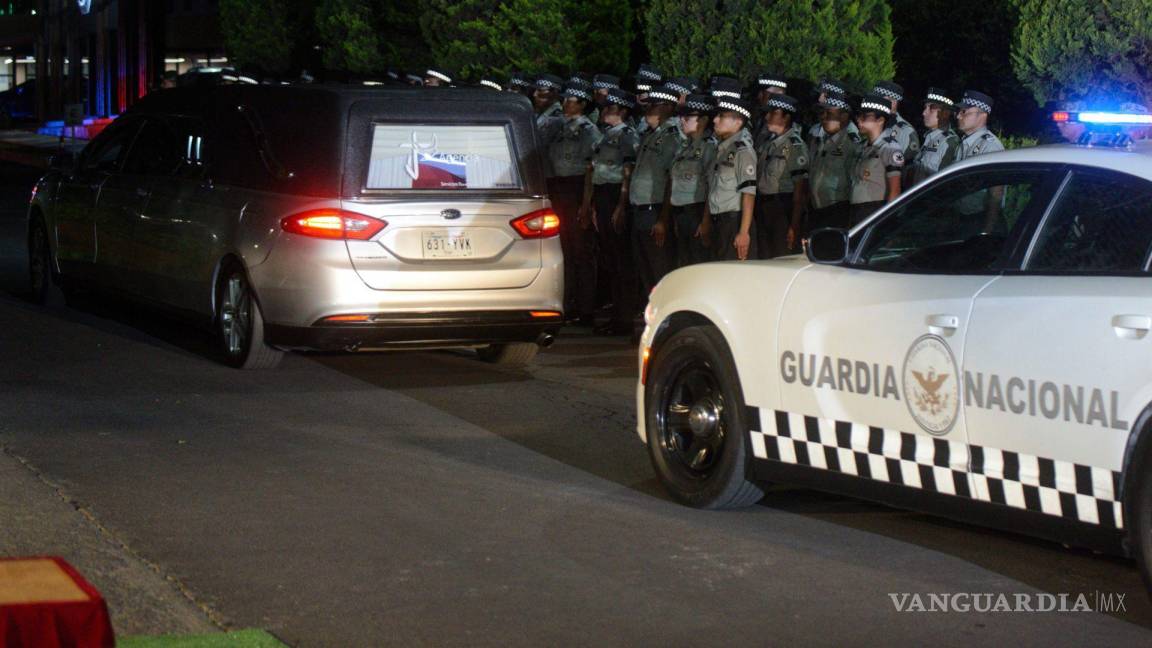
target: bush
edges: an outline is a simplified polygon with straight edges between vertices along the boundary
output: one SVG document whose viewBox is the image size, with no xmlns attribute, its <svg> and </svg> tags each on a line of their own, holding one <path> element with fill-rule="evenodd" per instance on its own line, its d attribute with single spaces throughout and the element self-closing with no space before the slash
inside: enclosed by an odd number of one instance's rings
<svg viewBox="0 0 1152 648">
<path fill-rule="evenodd" d="M 220 0 L 220 21 L 226 50 L 233 63 L 242 70 L 255 74 L 284 74 L 292 68 L 292 41 L 286 18 L 284 2 L 276 0 Z"/>
</svg>

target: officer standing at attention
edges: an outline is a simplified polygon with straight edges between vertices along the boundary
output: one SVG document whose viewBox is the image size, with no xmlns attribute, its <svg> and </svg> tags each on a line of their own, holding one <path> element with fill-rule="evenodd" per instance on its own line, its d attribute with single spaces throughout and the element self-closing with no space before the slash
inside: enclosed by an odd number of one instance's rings
<svg viewBox="0 0 1152 648">
<path fill-rule="evenodd" d="M 607 97 L 610 90 L 615 89 L 620 89 L 619 78 L 613 75 L 607 74 L 596 74 L 593 78 L 592 85 L 594 97 L 594 103 L 598 109 L 603 109 L 607 102 Z M 600 125 L 603 120 L 599 120 L 596 124 Z"/>
<path fill-rule="evenodd" d="M 894 111 L 884 95 L 872 93 L 863 97 L 856 115 L 856 121 L 864 141 L 857 153 L 852 170 L 850 225 L 855 226 L 876 211 L 880 206 L 895 199 L 900 193 L 904 162 L 904 158 L 901 146 L 892 130 L 895 119 Z"/>
<path fill-rule="evenodd" d="M 758 174 L 756 208 L 756 227 L 759 258 L 771 258 L 788 254 L 801 230 L 801 223 L 807 198 L 808 149 L 794 120 L 799 108 L 796 98 L 781 94 L 773 94 L 762 108 L 763 118 L 764 142 L 758 150 Z"/>
<path fill-rule="evenodd" d="M 610 88 L 606 92 L 601 115 L 604 125 L 603 136 L 593 151 L 592 166 L 586 182 L 581 218 L 593 217 L 598 245 L 598 280 L 608 282 L 613 306 L 612 319 L 608 326 L 596 332 L 608 334 L 627 334 L 632 332 L 633 318 L 638 310 L 635 304 L 638 292 L 632 259 L 629 220 L 627 210 L 628 196 L 623 187 L 631 175 L 639 145 L 639 136 L 631 125 L 629 117 L 636 106 L 634 95 L 618 88 Z"/>
<path fill-rule="evenodd" d="M 805 236 L 814 229 L 828 227 L 848 228 L 849 223 L 849 202 L 851 195 L 851 173 L 860 137 L 849 130 L 851 107 L 844 95 L 829 91 L 821 95 L 825 98 L 820 105 L 820 135 L 811 141 L 810 171 L 811 205 Z"/>
<path fill-rule="evenodd" d="M 687 96 L 694 93 L 698 90 L 698 82 L 694 79 L 690 77 L 672 77 L 664 83 L 664 87 L 673 91 L 679 95 L 679 105 L 682 106 L 686 100 Z"/>
<path fill-rule="evenodd" d="M 786 79 L 781 75 L 770 73 L 763 73 L 756 78 L 757 93 L 756 98 L 758 110 L 758 120 L 753 130 L 753 136 L 756 150 L 761 152 L 763 143 L 768 137 L 768 133 L 765 127 L 766 115 L 771 109 L 766 106 L 772 97 L 786 94 L 788 86 Z"/>
<path fill-rule="evenodd" d="M 451 87 L 453 80 L 453 76 L 449 73 L 439 68 L 428 68 L 425 73 L 423 84 L 426 87 Z"/>
<path fill-rule="evenodd" d="M 559 77 L 549 74 L 537 75 L 533 85 L 534 89 L 531 98 L 537 115 L 536 126 L 539 137 L 545 148 L 549 146 L 563 126 L 564 122 L 559 94 L 563 84 Z M 545 172 L 549 178 L 553 175 L 547 150 L 544 150 L 544 157 Z"/>
<path fill-rule="evenodd" d="M 906 168 L 904 184 L 908 188 L 925 180 L 954 162 L 958 154 L 960 142 L 959 137 L 952 128 L 951 122 L 954 105 L 947 92 L 938 88 L 929 88 L 922 113 L 923 122 L 927 129 L 921 149 Z"/>
<path fill-rule="evenodd" d="M 641 136 L 646 132 L 648 127 L 647 120 L 643 118 L 646 112 L 648 103 L 647 95 L 654 88 L 660 85 L 663 79 L 662 73 L 650 64 L 641 64 L 635 76 L 636 95 L 638 106 L 638 113 L 635 126 Z"/>
<path fill-rule="evenodd" d="M 510 77 L 509 82 L 505 89 L 506 91 L 520 93 L 532 101 L 535 89 L 536 88 L 531 76 L 521 72 L 513 72 Z"/>
<path fill-rule="evenodd" d="M 676 155 L 671 168 L 670 212 L 676 243 L 676 268 L 709 260 L 708 242 L 701 234 L 705 205 L 708 195 L 707 174 L 714 162 L 717 144 L 716 139 L 708 133 L 716 102 L 710 95 L 692 94 L 687 96 L 679 111 L 679 126 L 686 139 Z"/>
<path fill-rule="evenodd" d="M 993 106 L 993 101 L 991 97 L 983 93 L 972 90 L 966 90 L 958 106 L 959 110 L 957 114 L 959 129 L 963 134 L 958 159 L 967 159 L 975 156 L 1004 150 L 1004 146 L 1000 141 L 987 127 L 988 118 Z"/>
<path fill-rule="evenodd" d="M 827 98 L 831 95 L 840 97 L 846 101 L 847 95 L 846 87 L 841 81 L 830 79 L 822 79 L 817 87 L 818 96 L 816 105 L 818 109 L 817 118 L 808 131 L 808 141 L 813 153 L 818 146 L 818 142 L 825 134 L 819 115 L 826 103 Z M 852 135 L 858 139 L 859 133 L 855 124 L 849 119 L 847 129 Z"/>
<path fill-rule="evenodd" d="M 634 256 L 644 305 L 648 294 L 655 285 L 672 267 L 671 253 L 665 243 L 668 225 L 667 200 L 670 170 L 682 138 L 675 114 L 680 97 L 673 91 L 662 86 L 649 91 L 645 119 L 648 128 L 642 136 L 635 167 L 627 187 L 630 203 L 634 209 L 632 235 Z"/>
<path fill-rule="evenodd" d="M 899 104 L 903 99 L 904 93 L 902 86 L 890 81 L 882 81 L 877 83 L 873 89 L 872 94 L 888 101 L 894 118 L 887 134 L 893 135 L 900 146 L 905 158 L 909 160 L 913 159 L 920 149 L 920 140 L 915 128 L 901 116 L 898 110 Z"/>
<path fill-rule="evenodd" d="M 585 182 L 594 150 L 602 137 L 601 133 L 585 115 L 592 101 L 591 86 L 572 83 L 565 89 L 563 105 L 563 123 L 549 144 L 548 151 L 552 172 L 548 185 L 550 199 L 561 223 L 561 243 L 564 256 L 565 284 L 565 311 L 573 315 L 579 325 L 591 326 L 595 310 L 595 263 L 594 252 L 595 240 L 590 217 L 582 208 Z"/>
<path fill-rule="evenodd" d="M 747 127 L 752 117 L 753 103 L 742 99 L 718 96 L 713 128 L 719 141 L 714 164 L 709 174 L 709 189 L 705 221 L 710 221 L 710 229 L 703 234 L 711 239 L 712 260 L 745 260 L 756 256 L 756 242 L 754 238 L 754 210 L 757 176 L 757 161 L 752 139 Z"/>
</svg>

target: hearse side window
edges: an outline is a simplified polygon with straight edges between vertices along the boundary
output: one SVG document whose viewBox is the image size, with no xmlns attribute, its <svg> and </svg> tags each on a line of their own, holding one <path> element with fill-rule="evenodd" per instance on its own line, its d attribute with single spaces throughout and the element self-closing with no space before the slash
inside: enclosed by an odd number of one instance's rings
<svg viewBox="0 0 1152 648">
<path fill-rule="evenodd" d="M 426 190 L 445 191 L 483 189 L 519 189 L 521 185 L 508 129 L 502 125 L 392 124 L 373 124 L 372 143 L 366 185 L 367 190 Z"/>
</svg>

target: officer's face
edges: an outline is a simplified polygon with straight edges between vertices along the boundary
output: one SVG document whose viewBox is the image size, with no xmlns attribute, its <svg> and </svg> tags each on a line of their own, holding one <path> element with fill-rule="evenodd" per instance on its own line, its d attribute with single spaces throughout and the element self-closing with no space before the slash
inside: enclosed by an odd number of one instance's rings
<svg viewBox="0 0 1152 648">
<path fill-rule="evenodd" d="M 939 128 L 939 106 L 931 103 L 926 103 L 922 114 L 923 122 L 926 128 L 932 129 Z"/>
<path fill-rule="evenodd" d="M 567 117 L 575 117 L 583 114 L 586 103 L 584 100 L 574 97 L 565 97 L 563 104 L 563 114 Z"/>
<path fill-rule="evenodd" d="M 884 120 L 880 115 L 870 112 L 865 112 L 856 116 L 856 123 L 860 131 L 873 139 L 881 133 L 884 127 Z"/>
<path fill-rule="evenodd" d="M 600 118 L 603 123 L 609 126 L 615 126 L 622 123 L 625 109 L 615 104 L 607 104 L 601 109 Z"/>
<path fill-rule="evenodd" d="M 596 89 L 594 93 L 594 97 L 596 102 L 598 106 L 605 106 L 608 93 L 608 89 L 603 88 L 601 89 Z"/>
<path fill-rule="evenodd" d="M 557 94 L 555 90 L 551 89 L 537 88 L 534 93 L 533 97 L 533 101 L 537 110 L 542 110 L 552 105 L 557 99 Z"/>
<path fill-rule="evenodd" d="M 782 134 L 788 130 L 792 124 L 792 116 L 787 112 L 778 108 L 770 111 L 765 115 L 767 128 L 771 132 L 778 135 Z"/>
<path fill-rule="evenodd" d="M 821 111 L 820 116 L 821 124 L 824 131 L 830 135 L 838 133 L 845 125 L 848 119 L 848 113 L 842 109 L 830 108 L 826 108 Z"/>
<path fill-rule="evenodd" d="M 739 114 L 732 111 L 721 111 L 714 119 L 714 131 L 716 135 L 723 138 L 734 134 L 740 131 L 744 124 L 744 118 Z"/>
<path fill-rule="evenodd" d="M 685 115 L 680 117 L 680 127 L 683 133 L 687 136 L 692 136 L 696 134 L 701 133 L 705 130 L 710 122 L 710 118 L 706 115 Z"/>
<path fill-rule="evenodd" d="M 975 131 L 985 125 L 987 120 L 987 113 L 977 108 L 971 107 L 965 107 L 958 111 L 957 116 L 958 125 L 961 131 L 968 133 Z"/>
<path fill-rule="evenodd" d="M 436 77 L 430 76 L 424 77 L 424 86 L 429 87 L 439 87 L 443 85 L 442 80 Z"/>
</svg>

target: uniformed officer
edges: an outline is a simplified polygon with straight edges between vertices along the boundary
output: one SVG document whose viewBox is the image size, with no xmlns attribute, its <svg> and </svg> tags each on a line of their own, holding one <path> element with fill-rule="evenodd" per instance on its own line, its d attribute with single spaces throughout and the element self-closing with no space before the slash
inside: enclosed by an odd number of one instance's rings
<svg viewBox="0 0 1152 648">
<path fill-rule="evenodd" d="M 425 73 L 423 84 L 426 87 L 448 87 L 452 85 L 453 81 L 453 75 L 443 70 L 443 68 L 428 68 Z"/>
<path fill-rule="evenodd" d="M 819 146 L 818 142 L 825 134 L 820 116 L 829 96 L 837 96 L 846 101 L 848 95 L 846 85 L 836 79 L 821 79 L 816 89 L 817 95 L 816 107 L 817 111 L 815 122 L 808 130 L 807 139 L 810 149 L 814 153 Z M 859 139 L 858 129 L 853 122 L 849 119 L 847 129 L 855 138 Z"/>
<path fill-rule="evenodd" d="M 607 89 L 601 115 L 604 125 L 604 135 L 593 151 L 592 168 L 585 186 L 583 210 L 594 219 L 598 247 L 598 283 L 607 284 L 613 306 L 611 323 L 596 332 L 608 334 L 628 334 L 632 332 L 633 319 L 638 310 L 636 305 L 638 288 L 631 250 L 630 224 L 628 214 L 628 194 L 622 189 L 632 174 L 639 145 L 639 137 L 629 118 L 636 107 L 635 96 L 616 87 Z"/>
<path fill-rule="evenodd" d="M 702 224 L 708 192 L 706 179 L 715 157 L 717 141 L 709 132 L 716 101 L 709 95 L 689 94 L 679 110 L 679 126 L 685 139 L 676 155 L 671 168 L 671 186 L 669 197 L 671 222 L 674 229 L 676 248 L 676 268 L 709 260 L 710 252 L 708 242 L 702 235 L 702 228 L 707 231 Z"/>
<path fill-rule="evenodd" d="M 752 139 L 747 127 L 752 117 L 753 103 L 742 99 L 718 95 L 716 116 L 713 121 L 713 128 L 718 141 L 715 161 L 709 175 L 709 190 L 705 220 L 711 224 L 705 235 L 711 238 L 712 260 L 743 260 L 756 257 L 756 245 L 754 227 L 754 210 L 757 175 L 757 161 Z"/>
<path fill-rule="evenodd" d="M 529 75 L 518 71 L 511 74 L 508 85 L 506 87 L 506 91 L 513 92 L 517 92 L 532 100 L 534 95 L 535 87 L 533 78 Z"/>
<path fill-rule="evenodd" d="M 629 201 L 633 208 L 633 226 L 632 230 L 633 250 L 644 305 L 648 293 L 671 268 L 670 246 L 664 245 L 668 227 L 667 199 L 669 172 L 683 137 L 674 114 L 680 97 L 673 91 L 662 86 L 649 91 L 645 118 L 648 128 L 642 136 L 635 167 L 628 184 Z"/>
<path fill-rule="evenodd" d="M 807 198 L 808 152 L 799 129 L 794 121 L 799 109 L 798 101 L 791 96 L 773 93 L 768 101 L 762 107 L 765 137 L 762 145 L 758 150 L 758 171 L 756 213 L 757 244 L 760 258 L 771 258 L 789 254 L 801 228 L 803 213 Z"/>
<path fill-rule="evenodd" d="M 592 85 L 596 106 L 602 109 L 608 102 L 607 97 L 610 90 L 615 89 L 620 89 L 620 82 L 619 77 L 609 74 L 596 74 L 593 78 Z"/>
<path fill-rule="evenodd" d="M 538 117 L 560 117 L 563 113 L 563 108 L 560 101 L 560 94 L 563 89 L 563 82 L 558 76 L 550 74 L 542 74 L 537 76 L 534 83 L 535 87 L 533 101 Z"/>
<path fill-rule="evenodd" d="M 565 310 L 581 325 L 592 326 L 595 309 L 595 263 L 594 252 L 595 240 L 589 215 L 581 209 L 586 179 L 594 149 L 601 139 L 601 133 L 584 114 L 593 100 L 590 86 L 570 83 L 564 93 L 562 126 L 554 135 L 548 146 L 548 154 L 552 171 L 548 185 L 551 202 L 561 222 L 561 241 L 564 257 L 565 281 Z"/>
<path fill-rule="evenodd" d="M 679 105 L 683 106 L 687 96 L 696 92 L 699 88 L 698 82 L 694 79 L 690 77 L 672 77 L 663 84 L 665 88 L 672 90 L 680 96 Z"/>
<path fill-rule="evenodd" d="M 1004 146 L 996 136 L 988 130 L 987 125 L 988 119 L 994 103 L 991 97 L 983 93 L 973 90 L 966 90 L 958 106 L 957 116 L 959 129 L 963 134 L 958 159 L 965 159 L 980 155 L 1004 150 Z"/>
<path fill-rule="evenodd" d="M 740 81 L 734 77 L 722 75 L 715 75 L 710 79 L 709 86 L 709 92 L 714 98 L 742 99 L 742 95 L 743 87 Z"/>
<path fill-rule="evenodd" d="M 815 229 L 826 227 L 848 228 L 849 222 L 849 202 L 851 195 L 851 173 L 860 137 L 849 130 L 851 107 L 844 95 L 828 91 L 823 94 L 824 99 L 820 104 L 820 134 L 811 142 L 810 169 L 810 188 L 811 210 L 808 217 L 805 236 Z"/>
<path fill-rule="evenodd" d="M 635 76 L 635 84 L 638 107 L 638 113 L 635 126 L 641 136 L 646 132 L 648 127 L 647 120 L 643 118 L 647 108 L 648 102 L 647 93 L 662 83 L 663 75 L 659 70 L 650 64 L 641 64 Z"/>
<path fill-rule="evenodd" d="M 909 160 L 913 159 L 920 149 L 920 139 L 914 127 L 901 116 L 898 109 L 904 95 L 903 87 L 891 81 L 880 81 L 873 87 L 872 94 L 889 102 L 893 117 L 893 122 L 889 128 L 890 134 L 894 136 L 902 151 L 905 159 Z"/>
<path fill-rule="evenodd" d="M 768 136 L 768 132 L 765 127 L 765 118 L 770 109 L 766 108 L 769 101 L 774 96 L 786 94 L 788 86 L 787 80 L 782 75 L 773 73 L 762 73 L 756 77 L 757 94 L 756 99 L 758 109 L 757 120 L 753 130 L 753 137 L 757 151 L 761 150 L 764 143 Z M 765 250 L 761 248 L 761 254 Z"/>
<path fill-rule="evenodd" d="M 856 122 L 864 140 L 858 150 L 852 169 L 850 225 L 854 226 L 875 212 L 880 206 L 895 199 L 900 193 L 904 162 L 904 157 L 901 145 L 892 129 L 895 118 L 894 112 L 884 95 L 872 93 L 863 97 L 856 115 Z"/>
<path fill-rule="evenodd" d="M 906 168 L 904 182 L 907 188 L 925 180 L 954 162 L 958 153 L 960 141 L 951 124 L 955 104 L 946 91 L 934 87 L 928 89 L 922 114 L 924 124 L 927 129 L 921 149 Z"/>
</svg>

